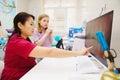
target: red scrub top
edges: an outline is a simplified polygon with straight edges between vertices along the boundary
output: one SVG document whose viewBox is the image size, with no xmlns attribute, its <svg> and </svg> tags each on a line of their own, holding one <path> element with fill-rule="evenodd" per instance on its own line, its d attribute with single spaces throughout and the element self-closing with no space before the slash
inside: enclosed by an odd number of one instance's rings
<svg viewBox="0 0 120 80">
<path fill-rule="evenodd" d="M 34 49 L 36 45 L 27 40 L 23 38 L 17 34 L 14 34 L 9 41 L 6 46 L 5 55 L 4 61 L 5 65 L 2 73 L 2 77 L 1 80 L 18 80 L 27 72 L 34 66 L 36 65 L 35 58 L 29 57 L 30 52 Z"/>
</svg>

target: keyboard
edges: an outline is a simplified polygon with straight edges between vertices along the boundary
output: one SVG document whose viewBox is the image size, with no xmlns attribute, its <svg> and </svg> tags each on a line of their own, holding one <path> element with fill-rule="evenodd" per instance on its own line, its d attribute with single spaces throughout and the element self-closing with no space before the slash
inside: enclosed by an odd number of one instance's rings
<svg viewBox="0 0 120 80">
<path fill-rule="evenodd" d="M 107 67 L 100 62 L 98 62 L 100 61 L 96 59 L 93 55 L 89 54 L 89 56 L 88 56 L 95 65 L 100 69 L 107 69 Z"/>
<path fill-rule="evenodd" d="M 80 72 L 81 73 L 98 73 L 99 72 L 99 68 L 93 63 L 93 60 L 92 62 L 88 56 L 78 56 L 80 57 L 76 57 L 76 71 Z"/>
</svg>

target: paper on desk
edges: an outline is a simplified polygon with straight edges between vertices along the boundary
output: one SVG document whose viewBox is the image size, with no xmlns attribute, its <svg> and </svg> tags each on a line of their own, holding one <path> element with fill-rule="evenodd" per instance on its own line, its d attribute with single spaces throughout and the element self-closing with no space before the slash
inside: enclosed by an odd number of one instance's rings
<svg viewBox="0 0 120 80">
<path fill-rule="evenodd" d="M 81 57 L 76 57 L 76 70 L 81 73 L 98 73 L 99 71 L 98 67 L 91 61 L 89 57 L 85 56 L 79 56 Z"/>
</svg>

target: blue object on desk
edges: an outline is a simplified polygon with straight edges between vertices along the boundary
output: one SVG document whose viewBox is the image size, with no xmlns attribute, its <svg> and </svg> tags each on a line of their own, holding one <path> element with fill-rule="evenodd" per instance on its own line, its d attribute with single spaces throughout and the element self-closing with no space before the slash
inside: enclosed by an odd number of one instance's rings
<svg viewBox="0 0 120 80">
<path fill-rule="evenodd" d="M 82 33 L 83 30 L 82 27 L 78 27 L 80 28 L 73 28 L 75 34 L 76 33 Z"/>
<path fill-rule="evenodd" d="M 119 72 L 115 67 L 114 69 L 114 73 L 119 74 Z"/>
<path fill-rule="evenodd" d="M 69 28 L 68 38 L 71 39 L 69 38 L 73 38 L 74 34 L 74 28 Z"/>
<path fill-rule="evenodd" d="M 4 38 L 2 36 L 0 39 L 0 45 L 3 46 L 7 43 L 6 42 Z"/>
<path fill-rule="evenodd" d="M 56 45 L 61 38 L 62 37 L 58 35 L 54 37 L 54 41 L 53 42 L 51 45 L 52 46 L 56 46 Z"/>
<path fill-rule="evenodd" d="M 103 51 L 110 50 L 110 48 L 109 48 L 105 38 L 102 32 L 103 31 L 98 31 L 100 32 L 96 32 L 96 36 L 98 40 Z"/>
<path fill-rule="evenodd" d="M 55 41 L 57 41 L 58 42 L 61 38 L 61 36 L 55 36 Z"/>
</svg>

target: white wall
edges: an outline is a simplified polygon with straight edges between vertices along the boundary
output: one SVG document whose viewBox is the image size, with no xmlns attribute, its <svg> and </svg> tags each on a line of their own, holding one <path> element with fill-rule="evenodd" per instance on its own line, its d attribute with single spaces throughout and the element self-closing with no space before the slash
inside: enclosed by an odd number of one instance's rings
<svg viewBox="0 0 120 80">
<path fill-rule="evenodd" d="M 19 12 L 28 12 L 28 8 L 29 0 L 17 0 L 16 5 L 16 10 L 17 14 Z"/>
<path fill-rule="evenodd" d="M 37 18 L 40 14 L 44 12 L 44 10 L 43 6 L 44 8 L 43 4 L 44 4 L 43 0 L 30 0 L 29 3 L 28 8 L 28 12 L 32 14 Z"/>
<path fill-rule="evenodd" d="M 44 8 L 43 7 L 44 1 L 42 0 L 17 0 L 16 7 L 17 5 L 17 11 L 16 9 L 17 14 L 19 12 L 27 12 L 34 15 L 35 17 L 35 22 L 36 24 L 36 20 L 40 14 L 44 12 Z"/>
</svg>

